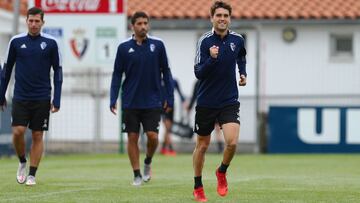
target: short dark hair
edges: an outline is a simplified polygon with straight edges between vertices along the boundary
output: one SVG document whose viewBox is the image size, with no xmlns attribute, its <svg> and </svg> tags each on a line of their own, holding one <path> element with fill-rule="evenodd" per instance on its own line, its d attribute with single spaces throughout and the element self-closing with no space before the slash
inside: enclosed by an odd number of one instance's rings
<svg viewBox="0 0 360 203">
<path fill-rule="evenodd" d="M 35 15 L 40 14 L 41 18 L 42 22 L 43 21 L 44 15 L 44 13 L 42 9 L 37 7 L 34 7 L 30 8 L 27 12 L 27 18 L 29 18 L 29 15 Z"/>
<path fill-rule="evenodd" d="M 131 18 L 131 24 L 134 25 L 137 19 L 140 18 L 146 18 L 149 22 L 149 17 L 145 12 L 141 11 L 138 11 L 134 13 Z"/>
<path fill-rule="evenodd" d="M 211 6 L 210 11 L 211 16 L 214 16 L 215 12 L 216 9 L 221 8 L 228 10 L 231 17 L 232 9 L 231 5 L 222 1 L 215 1 L 213 5 Z"/>
</svg>

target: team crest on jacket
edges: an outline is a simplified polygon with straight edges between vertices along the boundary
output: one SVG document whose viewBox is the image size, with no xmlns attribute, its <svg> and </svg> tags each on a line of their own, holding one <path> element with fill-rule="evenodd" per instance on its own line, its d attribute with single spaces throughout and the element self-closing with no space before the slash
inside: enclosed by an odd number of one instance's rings
<svg viewBox="0 0 360 203">
<path fill-rule="evenodd" d="M 233 42 L 232 42 L 231 41 L 230 46 L 231 49 L 234 53 L 236 46 Z"/>
<path fill-rule="evenodd" d="M 43 51 L 47 46 L 47 43 L 45 42 L 41 42 L 40 46 Z"/>
<path fill-rule="evenodd" d="M 155 45 L 154 44 L 150 44 L 150 51 L 153 52 L 155 51 Z"/>
<path fill-rule="evenodd" d="M 84 55 L 87 49 L 89 42 L 90 41 L 86 38 L 85 37 L 85 30 L 81 29 L 78 29 L 73 31 L 74 35 L 74 37 L 70 39 L 70 43 L 73 54 L 80 60 Z"/>
</svg>

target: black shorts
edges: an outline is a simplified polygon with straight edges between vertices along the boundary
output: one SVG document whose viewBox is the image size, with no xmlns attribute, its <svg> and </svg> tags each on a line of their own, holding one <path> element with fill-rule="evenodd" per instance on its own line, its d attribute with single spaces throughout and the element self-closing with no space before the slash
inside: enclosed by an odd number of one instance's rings
<svg viewBox="0 0 360 203">
<path fill-rule="evenodd" d="M 159 122 L 160 122 L 161 108 L 154 108 L 152 109 L 124 109 L 122 115 L 122 130 L 125 132 L 132 132 L 139 133 L 140 127 L 140 122 L 142 125 L 145 133 L 146 132 L 151 131 L 156 132 L 158 133 L 160 125 Z"/>
<path fill-rule="evenodd" d="M 163 110 L 161 115 L 162 119 L 167 120 L 173 121 L 174 115 L 174 113 L 173 108 L 171 111 L 167 112 L 164 110 Z"/>
<path fill-rule="evenodd" d="M 48 130 L 49 122 L 49 118 L 51 105 L 49 100 L 41 101 L 17 101 L 13 100 L 12 109 L 12 126 L 24 126 L 28 127 L 32 130 L 37 131 L 46 131 Z"/>
<path fill-rule="evenodd" d="M 195 119 L 194 132 L 201 136 L 205 136 L 210 135 L 214 128 L 215 123 L 218 122 L 220 126 L 220 128 L 223 124 L 230 123 L 236 123 L 240 124 L 239 117 L 239 110 L 240 104 L 236 104 L 232 105 L 226 106 L 222 108 L 211 108 L 201 107 L 197 106 L 196 109 Z"/>
</svg>

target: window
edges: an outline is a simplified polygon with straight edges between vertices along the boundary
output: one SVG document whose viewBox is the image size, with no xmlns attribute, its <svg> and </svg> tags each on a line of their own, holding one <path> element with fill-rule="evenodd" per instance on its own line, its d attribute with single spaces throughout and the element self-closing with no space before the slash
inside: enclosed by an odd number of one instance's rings
<svg viewBox="0 0 360 203">
<path fill-rule="evenodd" d="M 343 35 L 332 34 L 331 37 L 331 59 L 339 59 L 352 60 L 353 58 L 353 34 Z"/>
</svg>

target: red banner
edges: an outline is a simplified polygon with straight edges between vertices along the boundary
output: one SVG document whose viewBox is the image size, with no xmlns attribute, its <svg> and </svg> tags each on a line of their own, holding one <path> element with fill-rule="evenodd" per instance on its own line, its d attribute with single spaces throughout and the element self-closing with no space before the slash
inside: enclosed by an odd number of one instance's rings
<svg viewBox="0 0 360 203">
<path fill-rule="evenodd" d="M 43 9 L 45 13 L 71 13 L 88 14 L 95 13 L 93 14 L 100 13 L 123 13 L 124 9 L 123 0 L 35 0 L 35 6 Z"/>
</svg>

